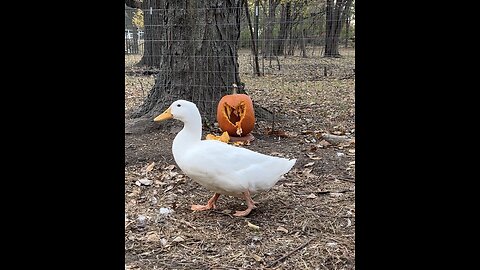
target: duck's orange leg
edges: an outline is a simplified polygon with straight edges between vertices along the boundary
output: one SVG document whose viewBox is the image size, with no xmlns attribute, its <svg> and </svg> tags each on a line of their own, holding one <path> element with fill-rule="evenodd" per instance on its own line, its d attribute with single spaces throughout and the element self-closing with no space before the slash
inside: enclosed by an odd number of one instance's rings
<svg viewBox="0 0 480 270">
<path fill-rule="evenodd" d="M 193 205 L 191 206 L 191 210 L 197 211 L 201 211 L 208 210 L 213 208 L 214 210 L 216 207 L 216 202 L 218 199 L 220 195 L 219 193 L 215 193 L 209 200 L 206 205 Z"/>
<path fill-rule="evenodd" d="M 247 204 L 247 209 L 243 211 L 236 211 L 236 213 L 232 215 L 240 217 L 243 216 L 247 216 L 251 211 L 251 210 L 256 208 L 255 203 L 252 199 L 250 195 L 250 193 L 248 190 L 245 192 L 243 192 L 243 194 Z"/>
</svg>

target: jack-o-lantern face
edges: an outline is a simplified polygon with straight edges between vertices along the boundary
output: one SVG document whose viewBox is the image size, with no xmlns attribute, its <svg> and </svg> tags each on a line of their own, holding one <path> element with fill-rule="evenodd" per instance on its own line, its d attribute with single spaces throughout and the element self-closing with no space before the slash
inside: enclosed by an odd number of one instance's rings
<svg viewBox="0 0 480 270">
<path fill-rule="evenodd" d="M 242 94 L 232 94 L 223 96 L 218 104 L 217 111 L 217 121 L 221 130 L 227 132 L 231 136 L 245 136 L 253 130 L 255 122 L 255 117 L 252 100 L 248 95 Z"/>
</svg>

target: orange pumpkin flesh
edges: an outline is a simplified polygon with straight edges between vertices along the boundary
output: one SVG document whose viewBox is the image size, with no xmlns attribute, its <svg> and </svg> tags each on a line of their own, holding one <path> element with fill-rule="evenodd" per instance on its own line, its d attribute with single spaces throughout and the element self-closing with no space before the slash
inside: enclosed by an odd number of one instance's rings
<svg viewBox="0 0 480 270">
<path fill-rule="evenodd" d="M 228 131 L 227 133 L 226 131 L 221 134 L 223 135 L 218 136 L 211 134 L 207 134 L 205 139 L 208 140 L 218 140 L 222 142 L 228 143 L 230 140 L 230 136 L 229 138 Z"/>
<path fill-rule="evenodd" d="M 218 104 L 217 111 L 217 121 L 221 130 L 227 132 L 231 136 L 243 136 L 249 133 L 253 130 L 255 122 L 255 117 L 253 108 L 253 104 L 249 96 L 242 94 L 233 94 L 229 95 L 225 95 Z"/>
</svg>

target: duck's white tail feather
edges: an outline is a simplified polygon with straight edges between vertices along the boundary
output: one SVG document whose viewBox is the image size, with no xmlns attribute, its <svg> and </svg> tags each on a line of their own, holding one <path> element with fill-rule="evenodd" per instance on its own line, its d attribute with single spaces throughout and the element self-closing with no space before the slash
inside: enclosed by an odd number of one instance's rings
<svg viewBox="0 0 480 270">
<path fill-rule="evenodd" d="M 275 157 L 267 162 L 257 165 L 263 169 L 259 170 L 251 170 L 249 174 L 253 175 L 248 175 L 249 179 L 249 190 L 253 192 L 267 190 L 271 188 L 281 179 L 282 175 L 286 174 L 295 165 L 296 159 L 287 160 L 289 159 L 279 158 Z M 265 172 L 263 174 L 260 172 Z"/>
</svg>

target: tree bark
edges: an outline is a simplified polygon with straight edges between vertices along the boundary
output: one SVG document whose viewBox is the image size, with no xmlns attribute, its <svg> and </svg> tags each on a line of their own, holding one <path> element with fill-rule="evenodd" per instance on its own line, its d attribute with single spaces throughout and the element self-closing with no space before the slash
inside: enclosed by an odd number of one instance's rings
<svg viewBox="0 0 480 270">
<path fill-rule="evenodd" d="M 345 48 L 349 47 L 348 46 L 349 35 L 350 21 L 349 14 L 349 10 L 347 10 L 347 13 L 345 17 Z"/>
<path fill-rule="evenodd" d="M 326 33 L 325 48 L 324 57 L 340 57 L 339 50 L 339 42 L 340 34 L 344 21 L 345 11 L 349 9 L 352 2 L 352 0 L 326 0 Z"/>
<path fill-rule="evenodd" d="M 268 13 L 266 26 L 265 33 L 265 48 L 264 57 L 270 57 L 274 56 L 274 50 L 273 33 L 275 22 L 275 15 L 276 9 L 278 5 L 280 2 L 280 0 L 269 0 Z"/>
<path fill-rule="evenodd" d="M 233 83 L 240 84 L 237 48 L 240 35 L 240 22 L 241 0 L 219 0 L 211 1 L 203 0 L 195 1 L 155 0 L 156 10 L 153 15 L 160 25 L 154 27 L 152 34 L 159 49 L 155 57 L 160 70 L 156 77 L 155 84 L 141 106 L 132 114 L 133 118 L 144 117 L 151 118 L 162 112 L 174 101 L 178 99 L 185 99 L 196 103 L 202 115 L 212 122 L 215 118 L 217 105 L 222 96 L 231 93 L 231 87 Z M 144 13 L 145 18 L 149 17 Z"/>
<path fill-rule="evenodd" d="M 247 0 L 243 0 L 243 4 L 245 8 L 245 11 L 248 23 L 248 27 L 250 32 L 251 37 L 252 51 L 254 62 L 253 66 L 254 72 L 257 76 L 261 76 L 260 71 L 258 59 L 258 36 L 256 36 L 252 28 L 252 24 L 250 14 L 248 7 L 248 2 Z"/>
<path fill-rule="evenodd" d="M 133 29 L 133 40 L 132 53 L 134 54 L 138 54 L 139 52 L 139 45 L 138 34 L 138 30 L 136 26 L 134 26 Z"/>
<path fill-rule="evenodd" d="M 289 1 L 284 4 L 282 4 L 281 15 L 279 30 L 277 40 L 276 55 L 284 55 L 285 53 L 285 48 L 288 30 L 290 26 L 291 22 L 291 5 L 290 1 Z"/>
</svg>

